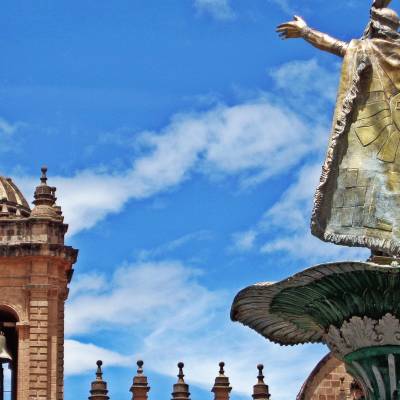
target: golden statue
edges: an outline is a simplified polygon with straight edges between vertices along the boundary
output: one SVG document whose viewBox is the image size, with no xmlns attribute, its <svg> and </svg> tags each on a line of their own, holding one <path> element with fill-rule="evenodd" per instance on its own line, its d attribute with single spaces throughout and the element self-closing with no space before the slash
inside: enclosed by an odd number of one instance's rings
<svg viewBox="0 0 400 400">
<path fill-rule="evenodd" d="M 375 0 L 371 10 L 371 18 L 361 39 L 344 42 L 310 28 L 302 18 L 295 16 L 293 21 L 279 25 L 277 30 L 282 38 L 303 38 L 316 47 L 344 58 L 333 124 L 326 159 L 324 164 L 320 183 L 316 192 L 311 224 L 312 233 L 323 240 L 343 245 L 368 247 L 378 254 L 382 253 L 392 256 L 400 256 L 400 54 L 400 36 L 398 32 L 400 20 L 396 12 L 386 7 L 391 0 Z"/>
</svg>

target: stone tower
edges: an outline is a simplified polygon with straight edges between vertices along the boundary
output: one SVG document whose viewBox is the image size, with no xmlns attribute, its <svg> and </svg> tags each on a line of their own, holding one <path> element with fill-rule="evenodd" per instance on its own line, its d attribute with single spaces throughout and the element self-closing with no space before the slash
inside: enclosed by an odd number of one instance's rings
<svg viewBox="0 0 400 400">
<path fill-rule="evenodd" d="M 72 267 L 77 258 L 77 250 L 64 245 L 64 239 L 68 226 L 64 224 L 61 208 L 56 205 L 55 188 L 47 185 L 46 168 L 42 168 L 41 181 L 35 192 L 32 211 L 23 195 L 10 178 L 0 177 L 0 328 L 6 336 L 8 349 L 13 359 L 9 366 L 11 373 L 11 400 L 63 400 L 64 326 L 64 304 L 68 295 L 68 287 L 73 271 Z"/>
</svg>

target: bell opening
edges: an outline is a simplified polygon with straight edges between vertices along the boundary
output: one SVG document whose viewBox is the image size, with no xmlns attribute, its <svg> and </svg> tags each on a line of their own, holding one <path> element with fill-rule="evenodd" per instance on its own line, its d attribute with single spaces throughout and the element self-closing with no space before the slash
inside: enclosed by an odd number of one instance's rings
<svg viewBox="0 0 400 400">
<path fill-rule="evenodd" d="M 0 306 L 0 400 L 17 400 L 16 393 L 17 395 L 17 382 L 18 360 L 18 334 L 16 326 L 18 321 L 18 319 L 14 312 Z"/>
</svg>

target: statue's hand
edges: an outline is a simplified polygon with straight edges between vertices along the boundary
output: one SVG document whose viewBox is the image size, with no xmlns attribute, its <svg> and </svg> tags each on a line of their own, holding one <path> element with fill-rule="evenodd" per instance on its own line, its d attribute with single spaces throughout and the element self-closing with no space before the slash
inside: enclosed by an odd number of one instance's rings
<svg viewBox="0 0 400 400">
<path fill-rule="evenodd" d="M 300 17 L 295 15 L 293 21 L 287 22 L 279 25 L 276 30 L 279 34 L 279 36 L 283 39 L 294 38 L 298 38 L 303 36 L 303 31 L 304 33 L 305 28 L 307 28 L 307 23 Z"/>
</svg>

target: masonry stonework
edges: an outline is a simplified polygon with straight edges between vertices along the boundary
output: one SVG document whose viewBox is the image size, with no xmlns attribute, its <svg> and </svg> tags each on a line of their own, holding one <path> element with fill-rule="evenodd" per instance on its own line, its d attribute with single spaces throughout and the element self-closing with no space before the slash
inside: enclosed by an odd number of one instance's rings
<svg viewBox="0 0 400 400">
<path fill-rule="evenodd" d="M 347 373 L 344 364 L 339 360 L 330 354 L 329 354 L 319 362 L 305 382 L 296 400 L 332 400 L 359 399 L 358 392 L 354 387 L 358 387 L 351 376 Z"/>
<path fill-rule="evenodd" d="M 59 207 L 55 205 L 55 188 L 47 185 L 46 169 L 42 169 L 41 184 L 36 188 L 34 206 L 31 212 L 25 199 L 10 179 L 0 178 L 0 213 L 0 325 L 7 324 L 4 316 L 12 314 L 16 319 L 15 328 L 18 342 L 16 360 L 13 360 L 13 375 L 14 387 L 13 400 L 63 400 L 64 329 L 64 304 L 68 295 L 68 284 L 72 275 L 72 265 L 76 262 L 77 250 L 64 245 L 64 236 L 67 230 Z"/>
</svg>

